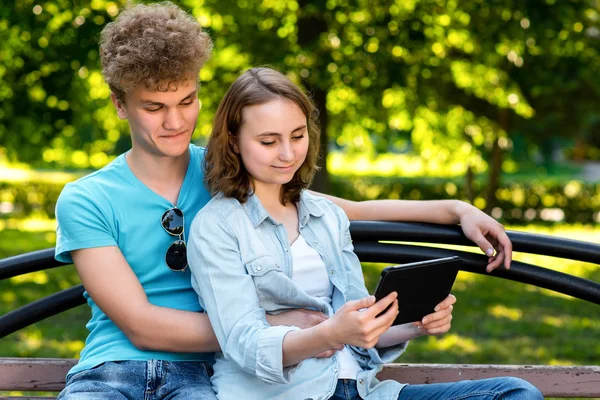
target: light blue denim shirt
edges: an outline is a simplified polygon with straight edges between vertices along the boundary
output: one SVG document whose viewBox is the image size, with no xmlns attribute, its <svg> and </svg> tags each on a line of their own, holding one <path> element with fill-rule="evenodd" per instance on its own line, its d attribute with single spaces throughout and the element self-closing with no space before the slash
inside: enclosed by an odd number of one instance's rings
<svg viewBox="0 0 600 400">
<path fill-rule="evenodd" d="M 188 256 L 192 277 L 192 285 L 199 295 L 200 304 L 206 310 L 223 352 L 217 353 L 212 383 L 219 399 L 327 399 L 333 394 L 338 380 L 339 360 L 337 355 L 327 358 L 309 358 L 292 367 L 282 367 L 282 341 L 287 332 L 300 329 L 293 326 L 270 326 L 265 315 L 297 308 L 313 309 L 331 315 L 347 301 L 359 299 L 368 295 L 359 261 L 353 250 L 349 229 L 349 222 L 344 212 L 330 201 L 304 191 L 298 204 L 299 230 L 306 242 L 318 252 L 326 266 L 330 280 L 334 287 L 331 304 L 309 295 L 292 281 L 292 258 L 285 227 L 272 219 L 256 196 L 250 196 L 246 204 L 240 204 L 237 200 L 217 195 L 199 212 L 192 223 L 188 246 Z M 393 361 L 405 350 L 407 343 L 384 349 L 366 349 L 351 347 L 352 353 L 363 370 L 357 376 L 358 391 L 363 399 L 397 399 L 403 385 L 394 381 L 379 382 L 376 377 L 383 363 Z"/>
</svg>

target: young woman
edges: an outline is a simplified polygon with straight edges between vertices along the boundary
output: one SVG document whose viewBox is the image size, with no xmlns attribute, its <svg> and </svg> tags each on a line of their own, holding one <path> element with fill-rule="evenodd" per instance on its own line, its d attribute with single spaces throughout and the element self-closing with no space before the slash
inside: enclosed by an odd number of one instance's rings
<svg viewBox="0 0 600 400">
<path fill-rule="evenodd" d="M 395 293 L 375 303 L 365 288 L 360 262 L 353 252 L 347 215 L 329 200 L 305 191 L 316 170 L 319 135 L 314 106 L 305 94 L 285 76 L 269 68 L 255 68 L 242 74 L 231 87 L 219 106 L 205 157 L 205 181 L 214 198 L 199 212 L 192 223 L 188 246 L 188 259 L 192 273 L 192 284 L 198 293 L 201 305 L 206 311 L 223 352 L 217 353 L 211 382 L 219 399 L 352 399 L 457 398 L 541 398 L 540 392 L 523 380 L 507 378 L 436 385 L 406 386 L 394 381 L 379 382 L 375 376 L 384 362 L 391 362 L 403 352 L 409 340 L 425 334 L 440 334 L 449 330 L 454 297 L 450 296 L 437 306 L 437 311 L 417 323 L 390 327 L 398 311 Z M 265 316 L 292 309 L 306 309 L 329 316 L 322 323 L 306 329 L 290 326 L 270 326 Z"/>
</svg>

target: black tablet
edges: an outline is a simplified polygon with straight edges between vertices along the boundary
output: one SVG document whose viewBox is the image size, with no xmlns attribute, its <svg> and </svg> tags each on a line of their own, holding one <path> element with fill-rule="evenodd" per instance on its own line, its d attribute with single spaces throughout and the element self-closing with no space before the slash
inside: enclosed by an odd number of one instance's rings
<svg viewBox="0 0 600 400">
<path fill-rule="evenodd" d="M 461 259 L 456 256 L 436 259 L 388 267 L 383 270 L 376 291 L 375 296 L 378 301 L 393 291 L 398 293 L 399 313 L 393 325 L 402 324 L 421 320 L 425 316 L 433 312 L 436 305 L 446 298 L 449 294 L 461 265 Z"/>
</svg>

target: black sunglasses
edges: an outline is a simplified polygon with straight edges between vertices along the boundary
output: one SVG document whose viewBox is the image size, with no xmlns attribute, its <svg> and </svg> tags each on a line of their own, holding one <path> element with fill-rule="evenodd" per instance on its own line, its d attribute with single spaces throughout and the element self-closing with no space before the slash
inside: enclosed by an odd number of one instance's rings
<svg viewBox="0 0 600 400">
<path fill-rule="evenodd" d="M 167 266 L 172 270 L 182 272 L 187 268 L 186 242 L 183 240 L 184 226 L 184 216 L 182 211 L 176 207 L 168 210 L 162 215 L 161 224 L 165 231 L 171 235 L 178 237 L 179 239 L 172 243 L 167 250 L 165 258 Z"/>
</svg>

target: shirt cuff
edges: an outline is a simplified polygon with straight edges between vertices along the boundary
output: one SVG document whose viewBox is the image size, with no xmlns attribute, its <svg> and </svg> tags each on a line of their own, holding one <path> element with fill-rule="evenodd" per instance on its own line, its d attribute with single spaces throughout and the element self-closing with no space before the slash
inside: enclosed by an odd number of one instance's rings
<svg viewBox="0 0 600 400">
<path fill-rule="evenodd" d="M 283 340 L 286 334 L 292 331 L 300 330 L 300 328 L 292 326 L 273 326 L 263 332 L 258 342 L 256 360 L 256 374 L 258 378 L 268 383 L 289 383 L 289 377 L 290 373 L 293 368 L 283 368 Z"/>
<path fill-rule="evenodd" d="M 386 363 L 394 362 L 407 348 L 409 342 L 407 341 L 393 346 L 382 348 L 372 348 L 368 349 L 352 346 L 351 347 L 358 355 L 359 364 L 364 367 L 371 369 Z"/>
</svg>

